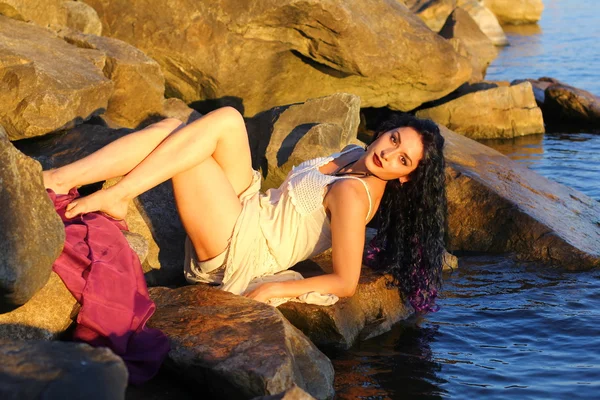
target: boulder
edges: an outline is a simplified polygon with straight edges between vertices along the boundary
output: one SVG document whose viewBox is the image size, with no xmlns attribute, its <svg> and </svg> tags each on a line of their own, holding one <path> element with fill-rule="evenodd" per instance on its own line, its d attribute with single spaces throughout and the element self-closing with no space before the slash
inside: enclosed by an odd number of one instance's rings
<svg viewBox="0 0 600 400">
<path fill-rule="evenodd" d="M 509 44 L 508 40 L 496 16 L 487 7 L 477 0 L 457 0 L 457 5 L 467 11 L 478 25 L 482 32 L 486 34 L 491 41 L 497 46 L 505 46 Z"/>
<path fill-rule="evenodd" d="M 10 18 L 26 22 L 32 22 L 42 27 L 66 26 L 84 32 L 99 35 L 101 34 L 102 26 L 98 16 L 94 9 L 85 3 L 78 1 L 50 0 L 0 0 L 0 14 Z"/>
<path fill-rule="evenodd" d="M 39 341 L 10 341 L 2 339 L 0 343 L 0 397 L 5 400 L 63 399 L 84 400 L 113 400 L 124 399 L 128 374 L 124 362 L 107 348 L 93 348 L 87 344 Z"/>
<path fill-rule="evenodd" d="M 591 126 L 597 129 L 600 122 L 600 98 L 589 92 L 575 87 L 558 82 L 550 84 L 545 90 L 544 95 L 545 100 L 543 107 L 544 117 L 551 122 L 581 126 Z"/>
<path fill-rule="evenodd" d="M 315 398 L 307 393 L 296 385 L 293 386 L 293 387 L 281 393 L 274 395 L 256 397 L 251 400 L 312 400 Z"/>
<path fill-rule="evenodd" d="M 79 310 L 79 305 L 56 273 L 52 272 L 46 285 L 40 290 L 24 305 L 12 311 L 0 315 L 0 337 L 5 339 L 18 340 L 53 340 L 59 338 L 72 325 Z"/>
<path fill-rule="evenodd" d="M 539 22 L 544 6 L 542 0 L 483 0 L 483 4 L 493 12 L 501 24 L 529 24 Z"/>
<path fill-rule="evenodd" d="M 49 30 L 30 24 L 0 16 L 0 84 L 3 88 L 0 92 L 0 123 L 7 131 L 10 139 L 14 140 L 41 135 L 80 123 L 93 115 L 104 111 L 113 92 L 113 83 L 103 75 L 104 55 L 97 51 L 89 49 L 80 49 L 66 43 Z"/>
<path fill-rule="evenodd" d="M 278 107 L 259 114 L 246 122 L 252 151 L 254 169 L 262 169 L 264 178 L 263 183 L 263 189 L 279 186 L 293 166 L 297 165 L 306 160 L 329 155 L 340 150 L 356 138 L 357 131 L 360 120 L 360 97 L 344 93 L 337 93 L 327 97 L 309 100 L 304 103 Z"/>
<path fill-rule="evenodd" d="M 151 116 L 162 114 L 165 86 L 164 77 L 158 64 L 139 50 L 128 44 L 116 39 L 92 35 L 87 35 L 71 29 L 62 29 L 58 33 L 65 41 L 80 48 L 98 50 L 106 56 L 106 63 L 103 69 L 104 75 L 114 83 L 114 91 L 109 100 L 105 116 L 121 127 L 135 128 Z"/>
<path fill-rule="evenodd" d="M 85 34 L 88 34 L 100 36 L 102 33 L 102 24 L 95 10 L 84 2 L 80 1 L 63 1 L 61 5 L 66 14 L 66 21 L 65 26 Z"/>
<path fill-rule="evenodd" d="M 273 307 L 204 285 L 195 285 L 177 289 L 151 288 L 149 292 L 157 307 L 156 312 L 148 324 L 163 331 L 169 338 L 172 348 L 164 365 L 191 383 L 205 396 L 207 387 L 211 393 L 217 393 L 222 398 L 250 398 L 281 393 L 295 385 L 319 399 L 331 398 L 333 394 L 333 369 L 330 361 L 299 331 L 295 328 Z"/>
<path fill-rule="evenodd" d="M 202 114 L 195 110 L 191 108 L 181 100 L 176 98 L 171 98 L 163 100 L 163 117 L 174 118 L 178 119 L 184 123 L 188 124 L 202 117 Z"/>
<path fill-rule="evenodd" d="M 600 266 L 600 203 L 573 189 L 549 180 L 517 162 L 486 146 L 440 127 L 446 140 L 445 155 L 447 162 L 447 188 L 449 219 L 449 247 L 453 250 L 502 253 L 512 252 L 521 260 L 534 261 L 571 270 L 585 270 Z"/>
<path fill-rule="evenodd" d="M 61 253 L 65 238 L 64 226 L 44 188 L 40 164 L 18 151 L 10 142 L 4 130 L 0 126 L 0 202 L 3 206 L 0 212 L 0 271 L 0 312 L 5 312 L 26 303 L 34 294 L 46 284 L 50 275 L 52 265 Z"/>
<path fill-rule="evenodd" d="M 488 65 L 497 57 L 497 50 L 492 42 L 481 30 L 477 24 L 466 11 L 458 6 L 450 15 L 438 34 L 447 39 L 458 39 L 464 43 L 468 57 L 471 62 L 473 73 L 472 77 L 470 81 L 479 81 L 483 79 L 485 75 Z M 462 53 L 457 48 L 457 52 Z"/>
<path fill-rule="evenodd" d="M 468 137 L 475 139 L 508 138 L 544 132 L 544 124 L 541 110 L 537 106 L 531 85 L 528 81 L 514 86 L 494 88 L 470 93 L 456 99 L 435 107 L 417 111 L 416 116 L 430 119 Z"/>
<path fill-rule="evenodd" d="M 448 17 L 457 6 L 457 0 L 403 0 L 407 7 L 413 12 L 434 32 L 439 32 L 446 21 Z"/>
<path fill-rule="evenodd" d="M 364 340 L 381 334 L 390 330 L 393 324 L 410 316 L 414 311 L 396 288 L 388 287 L 390 277 L 377 273 L 367 267 L 363 267 L 358 286 L 355 293 L 352 297 L 342 298 L 334 305 L 327 307 L 295 302 L 288 302 L 277 307 L 291 323 L 306 334 L 313 343 L 322 349 L 346 350 L 359 340 Z M 313 275 L 305 270 L 311 267 L 311 263 L 317 263 L 322 270 L 327 271 L 332 270 L 330 253 L 326 253 L 294 267 L 306 277 Z"/>
<path fill-rule="evenodd" d="M 249 117 L 275 106 L 294 103 L 340 91 L 349 92 L 360 96 L 364 107 L 389 107 L 400 110 L 411 110 L 420 104 L 445 95 L 467 80 L 471 73 L 468 62 L 456 54 L 448 43 L 437 36 L 403 5 L 395 1 L 365 2 L 348 2 L 340 0 L 325 2 L 314 0 L 299 2 L 290 0 L 228 1 L 223 0 L 168 3 L 117 2 L 109 0 L 87 0 L 100 14 L 105 35 L 123 40 L 142 50 L 161 65 L 167 82 L 166 97 L 179 97 L 187 103 L 217 100 L 216 105 L 233 105 Z"/>
</svg>

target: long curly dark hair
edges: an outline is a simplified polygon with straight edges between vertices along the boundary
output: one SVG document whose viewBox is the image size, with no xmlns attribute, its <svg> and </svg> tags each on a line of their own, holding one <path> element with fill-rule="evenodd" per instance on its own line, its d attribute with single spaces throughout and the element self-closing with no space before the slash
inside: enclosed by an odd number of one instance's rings
<svg viewBox="0 0 600 400">
<path fill-rule="evenodd" d="M 381 124 L 373 137 L 373 142 L 383 133 L 399 127 L 411 127 L 420 134 L 423 145 L 423 156 L 417 167 L 409 176 L 409 181 L 402 184 L 396 179 L 388 181 L 378 212 L 378 233 L 372 241 L 366 255 L 366 263 L 391 275 L 394 279 L 389 283 L 398 287 L 408 298 L 416 312 L 438 311 L 434 301 L 441 284 L 441 275 L 444 256 L 444 241 L 446 226 L 447 205 L 445 187 L 445 162 L 443 154 L 444 139 L 441 135 L 438 126 L 432 121 L 418 118 L 408 114 L 403 115 L 397 114 Z"/>
</svg>

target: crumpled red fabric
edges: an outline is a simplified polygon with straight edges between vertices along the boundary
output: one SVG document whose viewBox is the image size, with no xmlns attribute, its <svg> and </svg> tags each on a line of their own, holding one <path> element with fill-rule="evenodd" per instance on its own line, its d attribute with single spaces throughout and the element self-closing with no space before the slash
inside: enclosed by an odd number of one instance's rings
<svg viewBox="0 0 600 400">
<path fill-rule="evenodd" d="M 129 372 L 129 382 L 135 384 L 144 383 L 156 374 L 170 349 L 167 337 L 161 331 L 144 326 L 154 312 L 155 306 L 149 296 L 141 265 L 137 255 L 130 247 L 121 230 L 127 230 L 125 222 L 108 217 L 101 213 L 90 213 L 69 219 L 64 216 L 66 206 L 80 195 L 75 188 L 65 195 L 56 195 L 52 190 L 46 189 L 65 227 L 66 237 L 63 251 L 53 266 L 53 270 L 58 274 L 69 290 L 81 305 L 74 334 L 73 340 L 86 342 L 95 347 L 107 347 L 122 358 L 126 364 Z"/>
</svg>

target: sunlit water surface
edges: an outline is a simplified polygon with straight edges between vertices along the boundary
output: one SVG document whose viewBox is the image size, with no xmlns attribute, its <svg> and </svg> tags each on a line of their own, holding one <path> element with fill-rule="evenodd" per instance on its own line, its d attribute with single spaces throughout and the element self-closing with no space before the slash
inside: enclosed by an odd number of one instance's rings
<svg viewBox="0 0 600 400">
<path fill-rule="evenodd" d="M 573 273 L 514 262 L 507 256 L 461 256 L 459 270 L 445 276 L 440 311 L 415 320 L 403 322 L 391 332 L 359 344 L 349 352 L 334 357 L 337 398 L 400 399 L 420 398 L 491 399 L 600 399 L 600 270 Z M 488 70 L 488 80 L 506 80 L 551 76 L 600 96 L 600 2 L 596 0 L 544 0 L 545 10 L 539 26 L 507 29 L 511 46 L 504 48 Z M 548 133 L 509 140 L 483 142 L 549 178 L 575 188 L 600 202 L 600 134 L 584 133 Z"/>
</svg>

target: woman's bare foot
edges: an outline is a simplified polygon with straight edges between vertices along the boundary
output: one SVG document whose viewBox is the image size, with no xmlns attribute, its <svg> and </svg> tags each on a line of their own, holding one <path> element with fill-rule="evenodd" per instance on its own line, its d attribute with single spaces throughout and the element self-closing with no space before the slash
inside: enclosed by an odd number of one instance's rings
<svg viewBox="0 0 600 400">
<path fill-rule="evenodd" d="M 78 215 L 88 213 L 99 211 L 115 219 L 121 220 L 126 218 L 128 207 L 128 201 L 125 199 L 117 199 L 111 191 L 107 189 L 108 190 L 100 190 L 88 196 L 78 198 L 73 201 L 67 206 L 65 214 L 66 218 L 72 218 Z"/>
<path fill-rule="evenodd" d="M 52 190 L 57 194 L 67 194 L 73 186 L 68 183 L 63 181 L 60 176 L 60 172 L 58 172 L 58 169 L 51 169 L 42 172 L 43 174 L 44 187 Z"/>
</svg>

